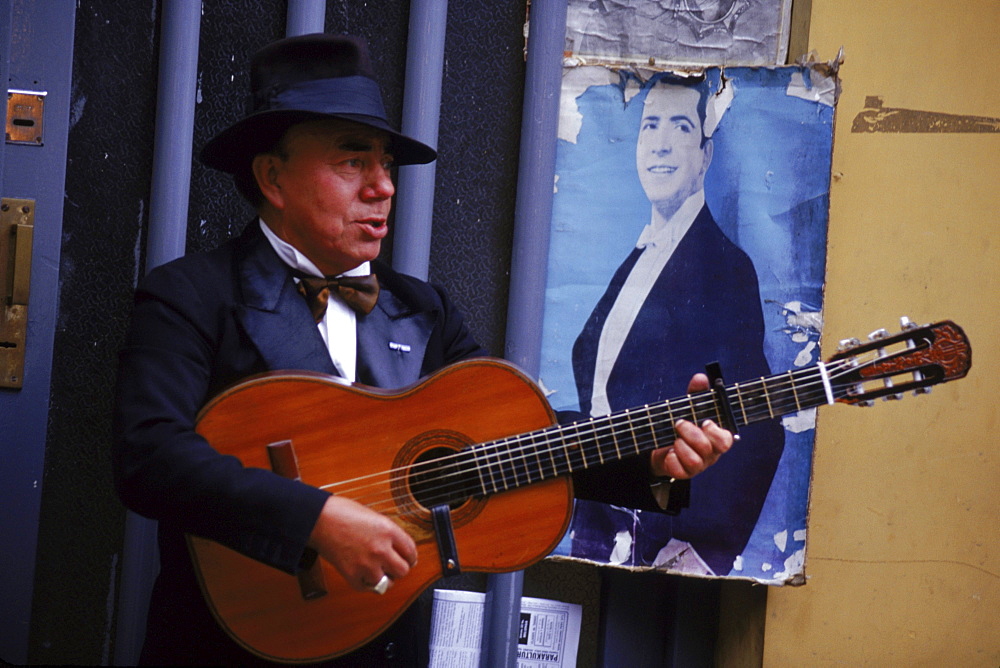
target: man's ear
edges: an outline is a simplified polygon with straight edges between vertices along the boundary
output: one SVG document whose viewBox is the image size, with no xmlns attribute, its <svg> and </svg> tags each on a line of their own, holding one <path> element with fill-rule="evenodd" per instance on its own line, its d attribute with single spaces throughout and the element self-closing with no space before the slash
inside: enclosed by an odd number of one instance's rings
<svg viewBox="0 0 1000 668">
<path fill-rule="evenodd" d="M 252 163 L 252 170 L 257 185 L 265 199 L 273 206 L 279 210 L 283 208 L 284 198 L 278 178 L 281 165 L 281 159 L 273 153 L 263 153 L 255 156 Z"/>
<path fill-rule="evenodd" d="M 702 146 L 703 154 L 703 160 L 702 175 L 706 174 L 711 163 L 713 154 L 714 146 L 711 139 L 706 139 L 703 148 Z"/>
</svg>

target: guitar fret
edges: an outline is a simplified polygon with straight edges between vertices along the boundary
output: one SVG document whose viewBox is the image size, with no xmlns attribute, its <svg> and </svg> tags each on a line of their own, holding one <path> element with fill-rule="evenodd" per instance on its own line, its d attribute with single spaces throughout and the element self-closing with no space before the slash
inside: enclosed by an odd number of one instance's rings
<svg viewBox="0 0 1000 668">
<path fill-rule="evenodd" d="M 616 432 L 613 424 L 610 430 L 611 434 L 611 440 L 615 445 L 615 459 L 622 459 L 622 453 L 621 449 L 618 445 L 618 434 L 614 433 Z"/>
<path fill-rule="evenodd" d="M 597 448 L 596 448 L 600 464 L 604 465 L 603 448 L 600 439 L 597 439 L 596 442 Z M 616 452 L 618 448 L 617 442 L 617 438 L 615 432 L 615 428 L 613 423 L 609 422 L 610 427 L 609 431 L 611 439 L 614 445 Z"/>
<path fill-rule="evenodd" d="M 660 447 L 658 438 L 657 437 L 657 429 L 656 424 L 653 418 L 653 413 L 647 404 L 644 408 L 645 408 L 646 417 L 649 424 L 650 435 L 653 445 L 652 449 L 656 449 Z M 666 406 L 668 414 L 668 418 L 670 417 L 670 408 L 669 403 Z M 668 427 L 672 425 L 672 419 L 668 419 Z M 636 449 L 639 452 L 638 442 Z"/>
<path fill-rule="evenodd" d="M 687 399 L 691 409 L 691 419 L 696 425 L 699 421 L 696 407 L 693 400 L 693 395 L 687 394 Z"/>
<path fill-rule="evenodd" d="M 769 416 L 773 419 L 775 415 L 772 408 L 770 396 L 765 379 L 762 378 L 761 381 L 762 388 L 767 406 Z"/>
<path fill-rule="evenodd" d="M 713 395 L 713 399 L 712 405 L 714 409 L 716 417 L 716 424 L 725 426 L 726 422 L 723 418 L 723 416 L 719 398 L 714 396 Z"/>
<path fill-rule="evenodd" d="M 539 478 L 540 480 L 545 478 L 544 471 L 544 465 L 541 456 L 540 452 L 540 448 L 534 442 L 536 436 L 531 436 L 532 445 L 532 449 L 534 453 L 538 468 Z"/>
<path fill-rule="evenodd" d="M 558 465 L 557 465 L 556 461 L 553 447 L 546 448 L 549 455 L 552 465 L 552 477 L 559 475 Z"/>
<path fill-rule="evenodd" d="M 493 462 L 486 452 L 484 447 L 477 447 L 476 449 L 484 453 L 486 460 L 486 475 L 489 476 L 489 481 L 483 480 L 483 490 L 490 494 L 495 494 L 497 491 L 497 487 L 496 480 L 493 476 Z M 482 479 L 483 466 L 481 464 L 479 468 L 480 472 L 479 478 Z"/>
<path fill-rule="evenodd" d="M 496 460 L 497 466 L 500 470 L 500 481 L 503 485 L 505 491 L 510 488 L 507 485 L 507 472 L 503 465 L 502 454 L 498 451 L 504 441 L 494 441 L 498 450 Z"/>
<path fill-rule="evenodd" d="M 790 384 L 797 411 L 802 411 L 801 405 L 796 388 L 795 383 L 795 379 L 793 374 L 791 370 L 789 370 L 788 374 L 792 381 Z"/>
<path fill-rule="evenodd" d="M 484 495 L 489 493 L 489 490 L 487 486 L 486 481 L 483 476 L 483 469 L 480 463 L 479 451 L 483 448 L 477 446 L 471 449 L 477 476 L 478 476 L 480 488 Z"/>
<path fill-rule="evenodd" d="M 573 426 L 575 431 L 573 442 L 566 445 L 564 448 L 567 461 L 567 471 L 571 472 L 580 468 L 586 468 L 589 466 L 580 441 L 587 439 L 580 439 L 580 432 L 581 426 L 578 424 Z M 573 454 L 574 451 L 579 454 L 581 463 L 577 464 L 574 463 Z M 596 432 L 591 430 L 592 438 L 596 437 Z"/>
<path fill-rule="evenodd" d="M 676 438 L 676 426 L 677 419 L 674 414 L 675 402 L 667 402 L 667 410 L 669 422 L 669 438 L 672 439 Z"/>
<path fill-rule="evenodd" d="M 736 395 L 740 408 L 743 418 L 743 423 L 748 425 L 750 421 L 749 421 L 743 399 L 742 392 L 740 388 L 740 384 L 736 383 L 733 387 L 734 392 Z"/>
<path fill-rule="evenodd" d="M 622 417 L 624 424 L 628 431 L 629 441 L 639 454 L 640 435 L 636 431 L 635 417 L 637 409 L 631 409 L 623 413 Z M 616 452 L 619 460 L 624 456 L 619 448 Z"/>
<path fill-rule="evenodd" d="M 513 476 L 515 486 L 519 486 L 522 484 L 529 484 L 531 480 L 526 458 L 522 453 L 521 449 L 516 447 L 513 452 L 509 446 L 513 439 L 506 439 L 507 446 L 508 459 Z M 521 474 L 522 470 L 524 474 L 525 479 L 522 483 Z"/>
<path fill-rule="evenodd" d="M 514 442 L 515 447 L 513 451 L 508 447 L 508 453 L 514 475 L 515 485 L 518 486 L 532 483 L 530 467 L 528 465 L 528 459 L 523 445 L 519 443 L 519 438 L 506 439 L 508 443 Z M 523 481 L 519 471 L 523 472 Z"/>
<path fill-rule="evenodd" d="M 564 441 L 562 446 L 564 455 L 566 460 L 567 472 L 573 471 L 572 461 L 571 461 L 569 452 L 570 446 Z"/>
</svg>

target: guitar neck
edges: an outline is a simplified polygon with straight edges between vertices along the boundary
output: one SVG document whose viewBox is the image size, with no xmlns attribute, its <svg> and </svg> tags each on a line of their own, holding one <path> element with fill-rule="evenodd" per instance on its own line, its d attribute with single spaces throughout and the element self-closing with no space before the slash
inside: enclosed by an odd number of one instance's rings
<svg viewBox="0 0 1000 668">
<path fill-rule="evenodd" d="M 699 424 L 708 419 L 725 425 L 715 392 L 707 391 L 576 422 L 476 445 L 465 452 L 467 483 L 480 495 L 494 494 L 561 475 L 642 454 L 673 443 L 676 438 L 674 424 L 681 418 Z M 810 367 L 728 386 L 726 392 L 737 427 L 833 402 L 835 398 L 826 366 L 821 363 Z"/>
</svg>

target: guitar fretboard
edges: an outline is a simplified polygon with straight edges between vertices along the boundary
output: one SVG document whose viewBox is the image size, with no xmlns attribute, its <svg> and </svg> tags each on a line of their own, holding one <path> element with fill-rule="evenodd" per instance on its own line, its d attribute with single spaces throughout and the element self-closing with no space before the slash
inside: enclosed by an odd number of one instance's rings
<svg viewBox="0 0 1000 668">
<path fill-rule="evenodd" d="M 463 453 L 462 469 L 475 479 L 476 495 L 489 495 L 647 452 L 671 444 L 676 438 L 674 424 L 681 418 L 699 424 L 708 419 L 725 425 L 715 392 L 706 391 L 670 400 L 489 442 L 476 445 Z M 818 365 L 726 387 L 726 393 L 737 427 L 829 403 L 835 392 L 825 377 L 826 366 Z"/>
</svg>

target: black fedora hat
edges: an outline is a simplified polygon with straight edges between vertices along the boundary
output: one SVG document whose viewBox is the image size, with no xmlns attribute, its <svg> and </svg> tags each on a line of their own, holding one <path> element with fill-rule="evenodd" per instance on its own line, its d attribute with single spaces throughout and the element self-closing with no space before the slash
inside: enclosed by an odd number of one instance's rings
<svg viewBox="0 0 1000 668">
<path fill-rule="evenodd" d="M 272 150 L 288 128 L 301 122 L 326 118 L 344 119 L 382 130 L 389 134 L 395 165 L 424 164 L 437 158 L 434 149 L 395 130 L 388 122 L 365 42 L 359 37 L 318 33 L 287 38 L 271 43 L 256 53 L 251 60 L 251 97 L 247 116 L 219 133 L 202 148 L 200 159 L 205 165 L 230 173 L 236 173 L 248 166 L 255 154 Z"/>
</svg>

